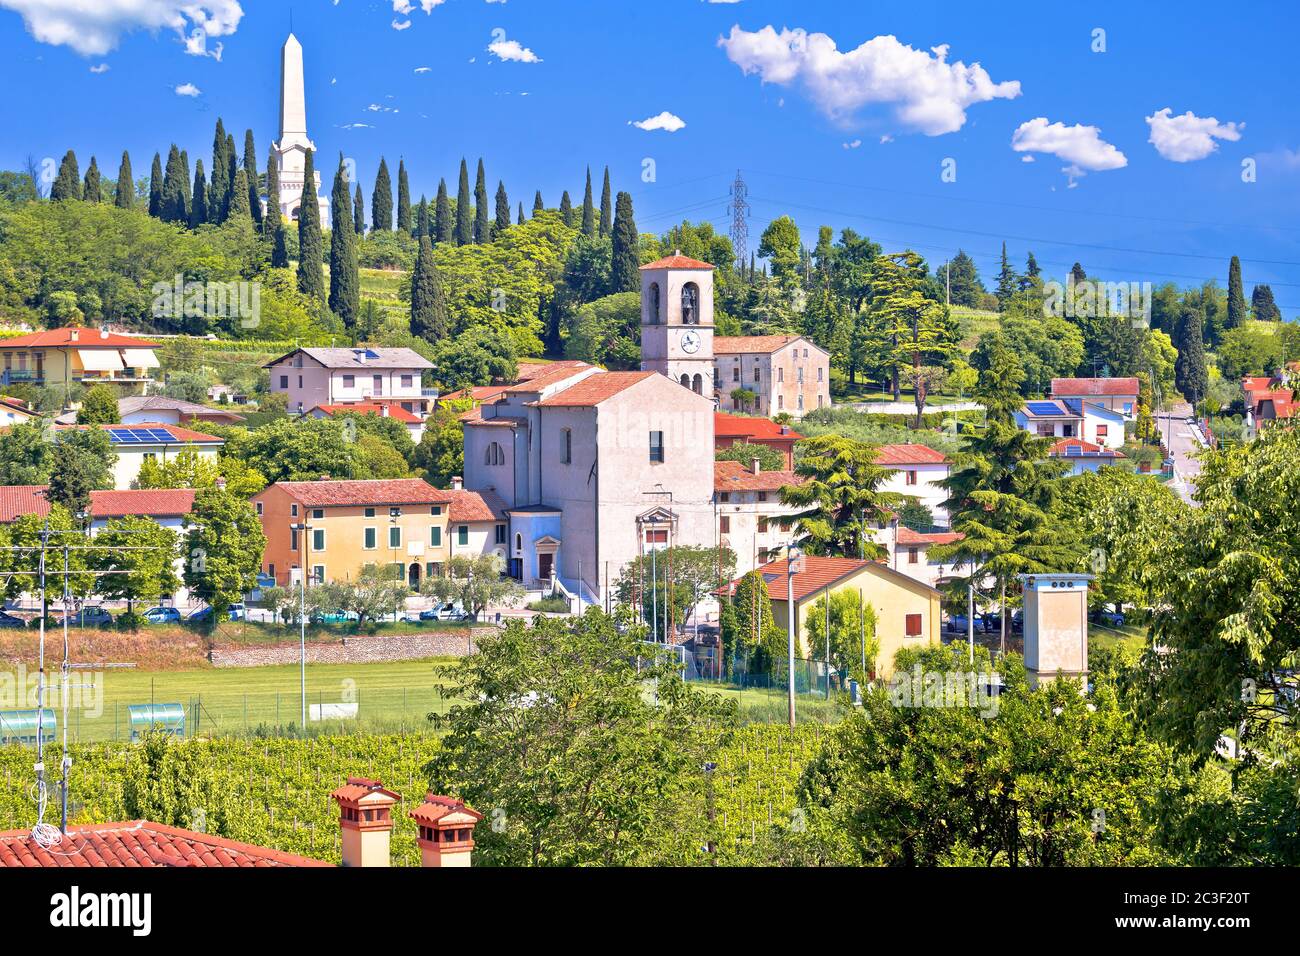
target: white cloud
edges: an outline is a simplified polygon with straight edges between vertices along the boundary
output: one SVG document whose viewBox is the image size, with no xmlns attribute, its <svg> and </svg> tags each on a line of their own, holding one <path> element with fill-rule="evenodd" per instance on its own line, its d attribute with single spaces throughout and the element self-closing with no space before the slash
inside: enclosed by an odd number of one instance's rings
<svg viewBox="0 0 1300 956">
<path fill-rule="evenodd" d="M 861 139 L 855 139 L 851 141 L 842 143 L 842 148 L 847 150 L 852 149 L 856 149 L 860 147 L 862 142 Z"/>
<path fill-rule="evenodd" d="M 1022 163 L 1032 163 L 1036 161 L 1036 159 L 1034 155 L 1027 153 L 1021 156 Z"/>
<path fill-rule="evenodd" d="M 662 130 L 670 133 L 675 132 L 685 127 L 686 123 L 679 117 L 667 111 L 663 111 L 659 114 L 640 121 L 629 121 L 629 124 L 643 130 L 651 131 Z"/>
<path fill-rule="evenodd" d="M 1084 176 L 1087 172 L 1118 169 L 1127 165 L 1127 159 L 1119 149 L 1101 139 L 1099 127 L 1078 124 L 1067 127 L 1062 122 L 1051 123 L 1044 117 L 1039 117 L 1021 124 L 1012 135 L 1012 147 L 1016 152 L 1051 154 L 1070 164 L 1062 170 L 1070 177 L 1072 187 L 1074 179 Z"/>
<path fill-rule="evenodd" d="M 401 31 L 405 30 L 412 26 L 412 20 L 399 21 L 398 19 L 394 18 L 391 23 L 392 30 Z"/>
<path fill-rule="evenodd" d="M 524 47 L 516 40 L 505 39 L 503 35 L 501 39 L 494 40 L 486 49 L 503 61 L 526 63 L 538 63 L 543 61 L 531 49 Z"/>
<path fill-rule="evenodd" d="M 244 12 L 238 0 L 95 0 L 88 2 L 73 0 L 0 0 L 0 7 L 18 12 L 23 18 L 27 30 L 37 41 L 53 45 L 64 45 L 85 56 L 102 56 L 115 48 L 124 34 L 141 29 L 153 31 L 167 29 L 174 31 L 189 51 L 194 33 L 198 30 L 205 38 L 234 35 Z"/>
<path fill-rule="evenodd" d="M 825 34 L 785 28 L 779 33 L 770 25 L 751 33 L 735 25 L 728 36 L 717 40 L 729 58 L 746 74 L 757 73 L 763 82 L 787 86 L 799 80 L 813 103 L 831 119 L 847 123 L 858 109 L 871 104 L 891 104 L 896 120 L 906 128 L 933 136 L 956 131 L 964 125 L 968 106 L 996 99 L 1013 99 L 1021 94 L 1019 81 L 994 82 L 980 64 L 947 63 L 948 46 L 940 45 L 928 52 L 903 44 L 893 35 L 877 36 L 848 52 L 839 51 L 834 40 Z"/>
<path fill-rule="evenodd" d="M 414 73 L 418 74 L 422 74 L 431 72 L 431 68 L 426 66 L 415 68 Z"/>
<path fill-rule="evenodd" d="M 374 128 L 368 124 L 362 123 L 352 123 L 350 124 L 344 124 L 341 128 L 346 130 L 359 129 L 363 129 Z"/>
<path fill-rule="evenodd" d="M 392 0 L 392 7 L 394 11 L 399 14 L 406 15 L 412 12 L 416 8 L 416 4 L 406 0 Z M 427 15 L 432 13 L 434 8 L 443 4 L 446 0 L 418 0 L 418 5 Z"/>
<path fill-rule="evenodd" d="M 201 94 L 201 90 L 192 83 L 187 82 L 174 88 L 175 95 L 190 97 L 197 97 Z"/>
<path fill-rule="evenodd" d="M 93 74 L 101 74 L 109 71 L 110 67 L 108 63 L 101 63 L 94 66 L 90 67 L 90 72 Z"/>
<path fill-rule="evenodd" d="M 894 141 L 894 137 L 889 134 L 883 134 L 879 139 L 880 144 L 885 144 L 890 143 Z"/>
<path fill-rule="evenodd" d="M 1178 116 L 1171 116 L 1172 108 L 1166 107 L 1145 118 L 1151 129 L 1149 140 L 1163 158 L 1176 162 L 1188 162 L 1205 158 L 1218 149 L 1216 138 L 1234 142 L 1240 139 L 1244 123 L 1219 123 L 1215 117 L 1197 117 L 1190 111 Z"/>
<path fill-rule="evenodd" d="M 207 47 L 208 34 L 203 30 L 195 28 L 183 41 L 185 50 L 188 55 L 203 56 L 209 56 L 220 62 L 222 58 L 224 46 L 221 42 L 216 42 L 213 49 L 209 51 Z"/>
</svg>

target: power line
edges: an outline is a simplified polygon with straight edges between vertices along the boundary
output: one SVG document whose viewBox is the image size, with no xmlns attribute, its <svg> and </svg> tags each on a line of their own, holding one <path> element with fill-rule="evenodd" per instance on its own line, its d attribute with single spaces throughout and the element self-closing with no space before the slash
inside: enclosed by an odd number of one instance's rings
<svg viewBox="0 0 1300 956">
<path fill-rule="evenodd" d="M 744 264 L 748 259 L 748 229 L 747 220 L 750 214 L 750 205 L 748 201 L 748 188 L 738 168 L 735 180 L 731 187 L 731 201 L 727 208 L 731 221 L 730 234 L 734 253 L 739 267 L 743 268 Z"/>
</svg>

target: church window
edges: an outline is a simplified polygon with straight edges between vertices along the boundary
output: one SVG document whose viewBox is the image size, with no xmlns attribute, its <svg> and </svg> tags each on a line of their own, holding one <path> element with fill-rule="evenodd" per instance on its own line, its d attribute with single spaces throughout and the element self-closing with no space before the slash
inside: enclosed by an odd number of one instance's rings
<svg viewBox="0 0 1300 956">
<path fill-rule="evenodd" d="M 684 372 L 680 377 L 679 381 L 682 386 L 686 388 L 690 388 L 690 376 Z"/>
<path fill-rule="evenodd" d="M 683 287 L 681 295 L 682 317 L 682 324 L 699 324 L 699 287 L 694 283 L 687 282 Z"/>
<path fill-rule="evenodd" d="M 649 434 L 649 461 L 661 463 L 665 461 L 664 442 L 664 433 L 661 431 L 651 431 Z"/>
<path fill-rule="evenodd" d="M 648 292 L 648 309 L 650 324 L 659 324 L 660 320 L 660 289 L 658 283 L 651 283 Z"/>
<path fill-rule="evenodd" d="M 485 450 L 484 464 L 488 466 L 499 466 L 505 464 L 505 457 L 504 452 L 500 444 L 496 442 L 492 442 Z"/>
<path fill-rule="evenodd" d="M 702 388 L 703 384 L 701 374 L 694 374 L 692 382 L 692 390 L 697 394 L 702 394 Z"/>
<path fill-rule="evenodd" d="M 561 463 L 568 464 L 572 462 L 572 434 L 571 429 L 566 428 L 562 430 L 562 440 Z"/>
<path fill-rule="evenodd" d="M 761 381 L 761 368 L 756 365 L 753 371 L 753 378 L 756 383 Z"/>
</svg>

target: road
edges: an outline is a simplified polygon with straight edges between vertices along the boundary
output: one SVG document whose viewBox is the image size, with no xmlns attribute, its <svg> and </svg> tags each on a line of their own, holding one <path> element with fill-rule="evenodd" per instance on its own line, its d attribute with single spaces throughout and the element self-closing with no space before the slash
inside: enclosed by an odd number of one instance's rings
<svg viewBox="0 0 1300 956">
<path fill-rule="evenodd" d="M 1172 485 L 1183 498 L 1191 503 L 1194 484 L 1200 472 L 1201 464 L 1197 456 L 1205 445 L 1193 420 L 1191 406 L 1187 404 L 1178 404 L 1169 411 L 1161 411 L 1157 417 L 1159 426 L 1174 459 L 1175 476 Z"/>
</svg>

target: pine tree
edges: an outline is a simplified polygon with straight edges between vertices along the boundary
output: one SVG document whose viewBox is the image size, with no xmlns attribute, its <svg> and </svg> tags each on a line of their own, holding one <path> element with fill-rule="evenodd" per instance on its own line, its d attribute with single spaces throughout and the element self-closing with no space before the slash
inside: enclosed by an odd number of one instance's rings
<svg viewBox="0 0 1300 956">
<path fill-rule="evenodd" d="M 355 187 L 355 192 L 353 210 L 353 222 L 355 233 L 359 236 L 364 235 L 364 203 L 362 189 L 359 182 Z"/>
<path fill-rule="evenodd" d="M 192 229 L 208 222 L 207 194 L 207 187 L 203 161 L 200 159 L 196 161 L 191 203 L 190 218 L 189 222 Z"/>
<path fill-rule="evenodd" d="M 499 181 L 495 197 L 495 233 L 503 232 L 510 226 L 510 213 L 508 197 L 503 182 Z"/>
<path fill-rule="evenodd" d="M 447 310 L 435 264 L 432 244 L 427 236 L 420 236 L 420 246 L 412 276 L 411 295 L 411 333 L 428 341 L 437 343 L 447 338 L 451 333 Z"/>
<path fill-rule="evenodd" d="M 540 189 L 535 194 L 533 209 L 533 214 L 534 216 L 545 209 Z"/>
<path fill-rule="evenodd" d="M 129 153 L 124 150 L 119 168 L 115 196 L 115 205 L 119 208 L 129 209 L 133 207 L 135 198 L 133 175 Z"/>
<path fill-rule="evenodd" d="M 1276 304 L 1269 284 L 1257 284 L 1252 290 L 1251 305 L 1252 311 L 1256 320 L 1266 322 L 1279 322 L 1283 319 L 1280 310 Z"/>
<path fill-rule="evenodd" d="M 582 213 L 581 230 L 584 236 L 592 237 L 596 235 L 595 213 L 593 203 L 591 175 L 589 166 L 586 173 L 586 181 Z"/>
<path fill-rule="evenodd" d="M 454 226 L 452 209 L 446 186 L 445 179 L 440 178 L 435 204 L 433 240 L 440 244 L 449 243 L 454 240 Z"/>
<path fill-rule="evenodd" d="M 1016 291 L 1018 278 L 1008 259 L 1005 240 L 1002 247 L 999 275 L 996 290 L 999 306 L 999 311 L 1005 312 Z"/>
<path fill-rule="evenodd" d="M 1087 275 L 1080 263 L 1076 261 L 1073 265 L 1070 271 L 1070 276 L 1075 287 L 1087 281 Z"/>
<path fill-rule="evenodd" d="M 278 233 L 283 233 L 283 220 L 280 201 L 279 174 L 279 161 L 273 146 L 268 153 L 267 178 L 267 210 L 263 225 L 264 234 L 274 243 Z M 273 252 L 272 263 L 273 267 L 282 268 L 287 267 L 287 261 L 277 263 Z"/>
<path fill-rule="evenodd" d="M 160 155 L 156 152 L 154 156 L 151 168 L 148 210 L 149 215 L 157 218 L 161 216 L 162 208 L 162 188 L 163 174 Z"/>
<path fill-rule="evenodd" d="M 162 207 L 160 217 L 165 222 L 189 224 L 189 211 L 185 203 L 185 188 L 183 184 L 186 178 L 181 161 L 178 148 L 173 144 L 170 149 L 165 169 L 162 188 Z"/>
<path fill-rule="evenodd" d="M 617 207 L 612 228 L 612 244 L 610 293 L 640 291 L 639 264 L 639 239 L 633 216 L 632 200 L 628 193 L 620 192 L 617 198 Z"/>
<path fill-rule="evenodd" d="M 1228 284 L 1227 313 L 1226 328 L 1237 328 L 1245 322 L 1248 317 L 1242 282 L 1240 259 L 1234 255 L 1230 261 Z"/>
<path fill-rule="evenodd" d="M 476 179 L 474 196 L 475 202 L 474 242 L 478 244 L 489 242 L 491 238 L 491 229 L 488 208 L 488 198 L 483 161 L 480 157 L 477 166 Z"/>
<path fill-rule="evenodd" d="M 605 166 L 600 208 L 599 234 L 602 239 L 610 236 L 612 227 L 611 212 L 611 190 L 608 166 Z"/>
<path fill-rule="evenodd" d="M 469 186 L 468 171 L 466 161 L 462 158 L 459 175 L 457 200 L 456 204 L 455 243 L 460 246 L 470 244 L 473 240 L 473 225 Z"/>
<path fill-rule="evenodd" d="M 102 201 L 100 172 L 97 163 L 96 156 L 92 157 L 84 179 L 82 195 L 86 202 L 98 203 Z"/>
<path fill-rule="evenodd" d="M 1175 385 L 1189 403 L 1196 404 L 1203 399 L 1208 388 L 1208 376 L 1203 339 L 1203 317 L 1199 311 L 1189 306 L 1183 306 L 1177 329 L 1177 339 L 1176 346 L 1178 354 L 1175 366 Z"/>
<path fill-rule="evenodd" d="M 563 192 L 559 208 L 562 220 L 566 226 L 572 227 L 573 223 L 573 210 L 569 194 L 567 190 Z"/>
<path fill-rule="evenodd" d="M 68 150 L 61 163 L 57 177 L 51 188 L 50 198 L 55 201 L 62 201 L 82 198 L 82 184 L 77 160 L 73 150 Z"/>
<path fill-rule="evenodd" d="M 298 229 L 299 239 L 298 288 L 303 295 L 323 301 L 327 298 L 323 274 L 323 240 L 319 206 L 315 183 L 314 161 L 313 152 L 308 149 L 306 153 L 303 188 L 299 209 Z"/>
<path fill-rule="evenodd" d="M 396 225 L 398 231 L 404 235 L 412 235 L 412 218 L 408 175 L 403 159 L 399 159 L 398 184 L 397 215 Z"/>
<path fill-rule="evenodd" d="M 371 232 L 381 232 L 391 231 L 393 227 L 393 201 L 392 186 L 389 172 L 385 159 L 381 157 L 373 191 L 371 205 Z"/>
<path fill-rule="evenodd" d="M 332 225 L 330 251 L 329 307 L 341 320 L 350 333 L 354 331 L 360 309 L 359 271 L 356 250 L 355 227 L 352 214 L 350 186 L 342 153 L 340 153 L 339 163 L 333 183 L 331 209 Z"/>
<path fill-rule="evenodd" d="M 253 222 L 260 227 L 263 222 L 263 213 L 259 185 L 259 178 L 257 169 L 254 136 L 252 130 L 248 128 L 245 135 L 243 161 L 243 167 L 246 179 L 250 213 Z"/>
<path fill-rule="evenodd" d="M 218 118 L 214 133 L 212 170 L 208 193 L 208 201 L 210 221 L 219 224 L 227 218 L 229 197 L 231 185 L 230 176 L 230 161 L 227 155 L 228 138 L 222 119 Z"/>
</svg>

